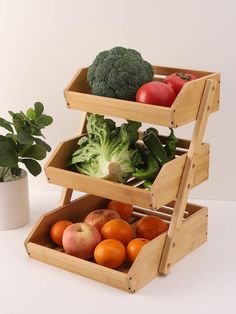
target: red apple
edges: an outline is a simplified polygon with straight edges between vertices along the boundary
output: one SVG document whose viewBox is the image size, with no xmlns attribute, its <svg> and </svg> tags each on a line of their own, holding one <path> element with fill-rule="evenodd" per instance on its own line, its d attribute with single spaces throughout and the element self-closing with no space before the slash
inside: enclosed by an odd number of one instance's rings
<svg viewBox="0 0 236 314">
<path fill-rule="evenodd" d="M 104 224 L 109 221 L 113 219 L 117 219 L 121 217 L 120 216 L 115 210 L 105 209 L 96 209 L 91 212 L 85 217 L 84 222 L 95 227 L 100 231 Z"/>
<path fill-rule="evenodd" d="M 101 237 L 99 231 L 94 227 L 86 223 L 81 222 L 77 223 L 71 225 L 66 228 L 63 234 L 62 241 L 63 247 L 66 253 L 84 259 L 89 259 L 93 257 L 93 253 L 96 246 L 101 241 Z"/>
</svg>

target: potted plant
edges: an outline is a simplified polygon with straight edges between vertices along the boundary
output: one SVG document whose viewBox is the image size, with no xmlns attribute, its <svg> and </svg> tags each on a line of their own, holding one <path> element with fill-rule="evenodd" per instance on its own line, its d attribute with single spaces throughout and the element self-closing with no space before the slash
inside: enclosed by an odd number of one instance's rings
<svg viewBox="0 0 236 314">
<path fill-rule="evenodd" d="M 51 152 L 51 147 L 41 138 L 45 138 L 41 131 L 42 129 L 51 124 L 53 120 L 51 116 L 44 114 L 44 107 L 40 102 L 36 102 L 33 108 L 28 109 L 26 113 L 21 111 L 17 113 L 9 111 L 12 122 L 6 120 L 0 117 L 0 127 L 6 131 L 4 135 L 0 133 L 0 230 L 14 229 L 23 226 L 29 222 L 29 204 L 28 181 L 27 172 L 21 167 L 22 163 L 30 173 L 35 176 L 39 175 L 42 169 L 38 161 L 43 160 L 46 156 L 47 152 Z"/>
</svg>

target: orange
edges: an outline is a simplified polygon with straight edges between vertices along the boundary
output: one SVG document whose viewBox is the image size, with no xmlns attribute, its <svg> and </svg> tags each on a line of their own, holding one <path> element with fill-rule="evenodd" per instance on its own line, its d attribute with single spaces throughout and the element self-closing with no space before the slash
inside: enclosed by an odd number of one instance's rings
<svg viewBox="0 0 236 314">
<path fill-rule="evenodd" d="M 62 238 L 64 231 L 69 225 L 74 224 L 70 221 L 66 220 L 61 220 L 56 222 L 51 226 L 50 231 L 50 236 L 53 242 L 59 246 L 62 246 Z"/>
<path fill-rule="evenodd" d="M 103 226 L 100 232 L 103 239 L 115 239 L 122 242 L 123 244 L 127 245 L 129 242 L 133 237 L 133 231 L 131 226 L 125 221 L 121 219 L 114 219 L 110 221 L 109 221 L 103 225 Z"/>
<path fill-rule="evenodd" d="M 94 256 L 96 263 L 110 268 L 116 268 L 122 265 L 126 257 L 126 250 L 124 244 L 117 240 L 113 239 L 106 239 L 99 243 L 96 247 L 94 251 Z"/>
<path fill-rule="evenodd" d="M 135 238 L 130 241 L 127 246 L 127 256 L 129 260 L 133 263 L 141 249 L 143 245 L 144 245 L 150 241 L 148 239 L 140 238 Z"/>
<path fill-rule="evenodd" d="M 160 218 L 156 216 L 147 216 L 143 217 L 139 220 L 138 221 L 135 227 L 135 229 L 136 237 L 143 238 L 151 240 L 158 236 L 159 235 L 164 232 L 168 229 L 168 225 Z"/>
<path fill-rule="evenodd" d="M 119 214 L 122 219 L 127 221 L 131 216 L 133 212 L 133 206 L 129 204 L 128 204 L 113 200 L 112 199 L 109 203 L 107 208 L 110 209 L 115 210 Z"/>
</svg>

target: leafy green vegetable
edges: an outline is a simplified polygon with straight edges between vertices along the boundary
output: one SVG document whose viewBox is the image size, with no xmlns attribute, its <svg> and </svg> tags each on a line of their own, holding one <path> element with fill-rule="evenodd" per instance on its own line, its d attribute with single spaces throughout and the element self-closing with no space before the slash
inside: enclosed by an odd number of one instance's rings
<svg viewBox="0 0 236 314">
<path fill-rule="evenodd" d="M 132 174 L 137 166 L 141 164 L 142 160 L 139 151 L 136 146 L 136 143 L 139 137 L 138 130 L 141 125 L 141 123 L 133 121 L 128 121 L 127 123 L 123 123 L 120 127 L 117 127 L 114 121 L 110 119 L 105 119 L 104 116 L 93 114 L 87 114 L 87 131 L 88 135 L 81 138 L 78 143 L 79 147 L 72 155 L 71 161 L 70 165 L 74 165 L 76 170 L 81 173 L 99 178 L 107 179 L 119 182 L 126 182 L 127 180 Z"/>
<path fill-rule="evenodd" d="M 92 93 L 96 95 L 129 100 L 135 100 L 137 90 L 144 84 L 153 80 L 154 73 L 151 64 L 144 60 L 139 52 L 133 49 L 128 49 L 121 47 L 114 47 L 112 49 L 100 52 L 96 57 L 92 64 L 89 66 L 87 78 L 88 82 L 92 89 Z"/>
<path fill-rule="evenodd" d="M 144 135 L 143 140 L 145 144 L 152 153 L 153 155 L 160 164 L 161 166 L 168 161 L 168 157 L 164 148 L 157 134 L 159 134 L 152 129 L 154 128 L 148 128 L 144 133 Z"/>
<path fill-rule="evenodd" d="M 176 148 L 178 141 L 179 140 L 175 137 L 173 129 L 170 128 L 170 134 L 166 139 L 165 145 L 164 148 L 168 157 L 168 160 L 171 160 L 175 158 L 175 154 Z"/>
<path fill-rule="evenodd" d="M 177 146 L 178 139 L 175 137 L 173 129 L 170 129 L 171 131 L 170 135 L 166 139 L 164 145 L 160 141 L 158 130 L 150 126 L 144 133 L 143 140 L 145 144 L 144 152 L 142 152 L 143 165 L 139 168 L 137 168 L 133 174 L 134 177 L 141 180 L 144 180 L 143 187 L 150 189 L 155 179 L 163 164 L 175 158 L 176 144 Z"/>
<path fill-rule="evenodd" d="M 134 177 L 138 179 L 143 180 L 152 179 L 156 177 L 160 169 L 160 166 L 157 160 L 156 159 L 149 150 L 147 150 L 144 158 L 144 162 L 145 166 L 141 168 L 136 170 L 133 174 Z"/>
<path fill-rule="evenodd" d="M 33 108 L 29 108 L 26 113 L 21 111 L 17 113 L 10 111 L 8 112 L 12 118 L 12 123 L 0 117 L 0 126 L 9 132 L 4 135 L 0 135 L 0 182 L 5 181 L 7 175 L 11 174 L 14 176 L 21 176 L 21 170 L 19 167 L 19 163 L 23 163 L 29 171 L 29 172 L 35 176 L 41 172 L 41 167 L 37 160 L 41 160 L 46 157 L 46 153 L 50 151 L 51 147 L 39 137 L 44 137 L 41 130 L 52 123 L 53 121 L 52 117 L 45 114 L 43 114 L 44 110 L 44 106 L 40 103 L 36 102 Z"/>
</svg>

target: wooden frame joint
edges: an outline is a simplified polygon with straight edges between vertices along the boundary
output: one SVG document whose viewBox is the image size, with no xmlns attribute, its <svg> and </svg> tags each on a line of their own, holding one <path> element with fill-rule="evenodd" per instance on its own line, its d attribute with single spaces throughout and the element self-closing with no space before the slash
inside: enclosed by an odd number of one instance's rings
<svg viewBox="0 0 236 314">
<path fill-rule="evenodd" d="M 159 268 L 159 272 L 162 274 L 168 274 L 170 270 L 172 255 L 174 250 L 173 249 L 175 246 L 175 242 L 182 224 L 183 220 L 184 213 L 195 172 L 195 162 L 196 156 L 201 146 L 207 123 L 211 106 L 215 94 L 217 81 L 211 79 L 207 79 L 203 92 L 202 99 L 200 104 L 196 121 L 189 149 L 184 168 L 182 177 L 179 188 L 175 205 L 174 210 L 163 250 L 162 256 Z"/>
</svg>

